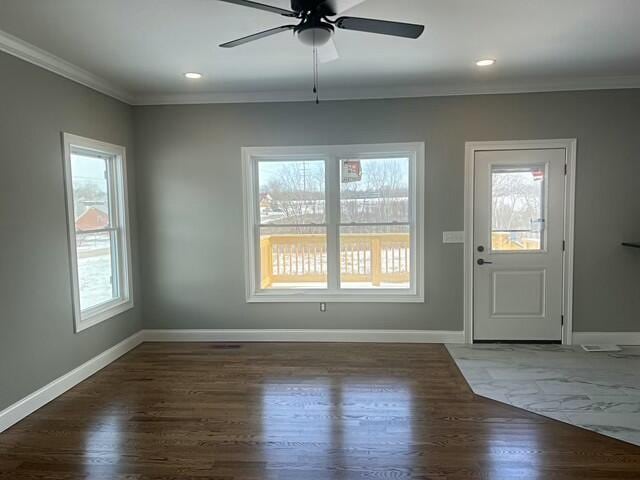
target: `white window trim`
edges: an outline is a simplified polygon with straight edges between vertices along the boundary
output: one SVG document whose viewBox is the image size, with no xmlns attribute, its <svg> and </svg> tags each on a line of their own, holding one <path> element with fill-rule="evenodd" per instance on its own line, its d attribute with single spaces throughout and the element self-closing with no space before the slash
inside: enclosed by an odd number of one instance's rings
<svg viewBox="0 0 640 480">
<path fill-rule="evenodd" d="M 133 283 L 131 255 L 131 244 L 129 218 L 126 158 L 126 151 L 124 147 L 63 132 L 62 136 L 63 146 L 65 192 L 72 291 L 73 316 L 76 333 L 98 324 L 134 307 L 133 294 Z M 115 168 L 114 183 L 117 183 L 115 199 L 117 203 L 116 221 L 121 234 L 121 242 L 119 254 L 119 265 L 121 297 L 111 301 L 81 312 L 78 271 L 78 266 L 76 254 L 76 240 L 71 161 L 71 152 L 73 147 L 104 153 L 115 157 Z"/>
<path fill-rule="evenodd" d="M 365 302 L 392 303 L 424 303 L 424 199 L 425 171 L 425 143 L 404 143 L 327 146 L 265 147 L 242 147 L 242 162 L 243 176 L 245 276 L 246 299 L 248 303 L 295 303 L 340 302 L 358 303 Z M 257 162 L 262 158 L 298 158 L 306 156 L 323 157 L 328 160 L 326 174 L 327 225 L 336 225 L 333 219 L 339 217 L 338 192 L 334 191 L 339 185 L 338 159 L 345 156 L 361 158 L 376 157 L 383 155 L 407 155 L 410 159 L 410 196 L 416 200 L 410 205 L 411 245 L 411 289 L 335 289 L 331 285 L 338 285 L 339 271 L 331 261 L 328 267 L 328 289 L 262 290 L 258 287 L 259 256 L 257 252 L 258 240 L 259 212 L 256 208 L 259 197 Z M 336 227 L 333 234 L 327 226 L 327 248 L 330 258 L 338 258 L 339 241 Z"/>
</svg>

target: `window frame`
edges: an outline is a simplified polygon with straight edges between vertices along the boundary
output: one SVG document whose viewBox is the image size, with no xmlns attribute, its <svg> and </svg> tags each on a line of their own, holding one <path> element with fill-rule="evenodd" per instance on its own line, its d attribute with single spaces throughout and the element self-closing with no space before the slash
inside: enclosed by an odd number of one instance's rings
<svg viewBox="0 0 640 480">
<path fill-rule="evenodd" d="M 421 142 L 406 143 L 276 147 L 242 147 L 242 171 L 244 206 L 244 238 L 246 302 L 251 303 L 296 303 L 339 302 L 424 303 L 424 204 L 425 174 L 425 144 Z M 411 267 L 410 278 L 410 288 L 377 288 L 373 289 L 339 288 L 340 280 L 340 161 L 346 159 L 360 159 L 392 157 L 409 158 L 409 218 Z M 325 224 L 316 226 L 327 228 L 327 264 L 328 288 L 296 289 L 259 289 L 260 267 L 260 256 L 258 250 L 260 243 L 260 223 L 258 166 L 259 160 L 282 160 L 325 159 Z M 359 226 L 347 224 L 342 226 Z"/>
<path fill-rule="evenodd" d="M 64 179 L 72 295 L 72 304 L 75 332 L 78 333 L 133 308 L 133 282 L 129 207 L 127 182 L 126 151 L 125 147 L 62 132 L 63 152 L 63 171 Z M 77 237 L 85 234 L 76 233 L 71 156 L 74 149 L 93 153 L 107 160 L 107 176 L 110 226 L 96 230 L 92 233 L 110 233 L 111 243 L 112 268 L 115 267 L 117 273 L 114 281 L 119 293 L 118 297 L 104 303 L 82 310 L 80 303 L 80 290 L 77 255 Z"/>
</svg>

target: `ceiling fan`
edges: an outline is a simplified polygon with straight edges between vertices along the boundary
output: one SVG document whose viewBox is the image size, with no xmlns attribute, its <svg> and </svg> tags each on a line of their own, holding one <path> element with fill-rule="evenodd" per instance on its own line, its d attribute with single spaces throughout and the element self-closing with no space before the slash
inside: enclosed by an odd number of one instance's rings
<svg viewBox="0 0 640 480">
<path fill-rule="evenodd" d="M 224 2 L 262 10 L 291 18 L 298 19 L 299 23 L 277 27 L 221 44 L 220 47 L 231 48 L 286 31 L 293 31 L 302 43 L 316 48 L 319 62 L 328 62 L 338 59 L 338 53 L 333 38 L 335 28 L 415 39 L 421 36 L 425 28 L 421 25 L 366 18 L 345 16 L 334 18 L 346 10 L 364 2 L 366 0 L 291 0 L 291 10 L 285 9 L 247 0 L 219 0 Z"/>
</svg>

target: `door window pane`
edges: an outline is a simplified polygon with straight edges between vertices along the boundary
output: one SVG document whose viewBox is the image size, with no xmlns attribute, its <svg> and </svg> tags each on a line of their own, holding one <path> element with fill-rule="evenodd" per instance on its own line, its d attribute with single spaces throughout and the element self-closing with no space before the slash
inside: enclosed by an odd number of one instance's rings
<svg viewBox="0 0 640 480">
<path fill-rule="evenodd" d="M 99 233 L 78 233 L 76 237 L 76 247 L 80 301 L 81 310 L 85 310 L 108 302 L 119 297 L 112 281 L 116 276 L 113 259 L 114 232 L 101 232 Z"/>
<path fill-rule="evenodd" d="M 75 225 L 77 231 L 87 231 L 106 228 L 110 225 L 110 219 L 108 177 L 108 161 L 101 157 L 82 153 L 82 151 L 74 150 L 71 154 L 71 162 Z"/>
<path fill-rule="evenodd" d="M 325 165 L 324 160 L 297 160 L 295 161 L 260 161 L 258 170 L 260 193 L 259 203 L 261 224 L 325 224 Z"/>
<path fill-rule="evenodd" d="M 325 227 L 260 227 L 260 289 L 300 289 L 327 288 L 328 283 L 327 270 L 327 236 Z"/>
<path fill-rule="evenodd" d="M 341 159 L 340 185 L 341 191 L 340 205 L 341 211 L 341 223 L 407 223 L 409 219 L 409 158 L 370 158 L 366 159 Z"/>
<path fill-rule="evenodd" d="M 493 166 L 491 174 L 492 192 L 491 247 L 492 251 L 538 251 L 544 248 L 545 212 L 545 166 L 512 167 Z"/>
<path fill-rule="evenodd" d="M 342 288 L 361 289 L 394 288 L 410 288 L 410 266 L 411 262 L 410 239 L 410 226 L 360 226 L 358 227 L 340 227 L 340 280 Z"/>
</svg>

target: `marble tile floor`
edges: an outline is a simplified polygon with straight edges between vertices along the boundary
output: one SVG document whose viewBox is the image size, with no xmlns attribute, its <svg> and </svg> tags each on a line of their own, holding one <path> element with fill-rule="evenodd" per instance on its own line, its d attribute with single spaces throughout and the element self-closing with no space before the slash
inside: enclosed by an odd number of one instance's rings
<svg viewBox="0 0 640 480">
<path fill-rule="evenodd" d="M 477 394 L 640 446 L 640 347 L 623 347 L 621 352 L 595 353 L 584 352 L 580 346 L 488 344 L 466 345 L 449 344 L 447 348 L 472 389 Z"/>
</svg>

